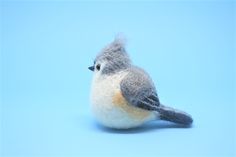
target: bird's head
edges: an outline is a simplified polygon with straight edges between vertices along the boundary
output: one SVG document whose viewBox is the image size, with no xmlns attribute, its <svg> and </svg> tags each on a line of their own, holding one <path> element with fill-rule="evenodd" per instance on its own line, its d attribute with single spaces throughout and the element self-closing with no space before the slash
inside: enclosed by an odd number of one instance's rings
<svg viewBox="0 0 236 157">
<path fill-rule="evenodd" d="M 110 75 L 120 71 L 128 68 L 131 66 L 131 62 L 127 53 L 126 52 L 125 47 L 124 40 L 119 38 L 115 38 L 115 40 L 104 48 L 102 50 L 97 56 L 94 62 L 93 66 L 89 67 L 89 70 L 93 71 L 98 74 L 105 75 Z"/>
</svg>

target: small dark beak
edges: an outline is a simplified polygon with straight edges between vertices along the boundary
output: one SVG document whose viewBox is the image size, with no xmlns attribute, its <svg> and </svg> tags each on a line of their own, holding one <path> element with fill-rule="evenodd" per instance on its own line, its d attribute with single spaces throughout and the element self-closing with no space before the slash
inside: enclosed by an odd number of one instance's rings
<svg viewBox="0 0 236 157">
<path fill-rule="evenodd" d="M 94 66 L 91 66 L 87 68 L 90 69 L 88 70 L 94 71 Z"/>
</svg>

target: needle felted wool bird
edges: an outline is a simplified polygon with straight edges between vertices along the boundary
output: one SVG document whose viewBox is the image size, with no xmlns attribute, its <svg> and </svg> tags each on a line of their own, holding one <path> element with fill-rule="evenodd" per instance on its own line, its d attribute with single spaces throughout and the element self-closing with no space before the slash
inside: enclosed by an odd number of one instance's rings
<svg viewBox="0 0 236 157">
<path fill-rule="evenodd" d="M 161 119 L 184 125 L 190 125 L 193 121 L 190 115 L 184 112 L 165 106 L 160 103 L 154 83 L 146 72 L 142 69 L 132 64 L 130 59 L 125 49 L 123 39 L 116 38 L 113 42 L 106 46 L 97 56 L 94 62 L 94 65 L 88 68 L 95 73 L 94 74 L 91 89 L 91 95 L 90 95 L 92 110 L 97 120 L 105 126 L 118 129 L 126 129 L 139 126 L 146 122 Z"/>
</svg>

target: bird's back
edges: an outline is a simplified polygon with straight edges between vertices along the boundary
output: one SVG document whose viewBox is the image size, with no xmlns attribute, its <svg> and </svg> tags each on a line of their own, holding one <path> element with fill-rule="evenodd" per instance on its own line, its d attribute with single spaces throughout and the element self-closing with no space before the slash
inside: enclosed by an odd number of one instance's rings
<svg viewBox="0 0 236 157">
<path fill-rule="evenodd" d="M 142 69 L 138 67 L 134 66 L 128 70 L 128 74 L 123 79 L 121 82 L 121 90 L 123 95 L 130 104 L 136 107 L 138 107 L 147 110 L 155 110 L 160 104 L 159 100 L 154 83 L 153 82 L 149 75 Z"/>
</svg>

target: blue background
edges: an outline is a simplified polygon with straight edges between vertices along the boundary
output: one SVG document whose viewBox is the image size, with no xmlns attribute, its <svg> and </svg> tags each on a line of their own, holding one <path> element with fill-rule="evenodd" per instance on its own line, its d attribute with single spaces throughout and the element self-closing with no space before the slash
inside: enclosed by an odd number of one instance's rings
<svg viewBox="0 0 236 157">
<path fill-rule="evenodd" d="M 39 1 L 1 1 L 0 11 L 1 33 L 0 37 L 1 57 L 1 101 L 0 156 L 138 156 L 225 156 L 235 156 L 236 136 L 235 80 L 236 76 L 235 62 L 236 4 L 232 1 L 152 1 L 146 2 L 142 1 L 116 2 L 108 1 L 104 2 L 90 1 L 86 2 L 70 1 Z M 127 38 L 127 49 L 134 63 L 144 68 L 152 77 L 157 87 L 160 99 L 163 103 L 189 112 L 194 118 L 193 128 L 182 128 L 173 124 L 160 121 L 148 124 L 136 129 L 124 131 L 118 131 L 106 129 L 98 125 L 90 112 L 89 103 L 89 95 L 92 73 L 86 68 L 92 64 L 96 55 L 105 45 L 113 40 L 117 33 L 124 33 Z"/>
</svg>

